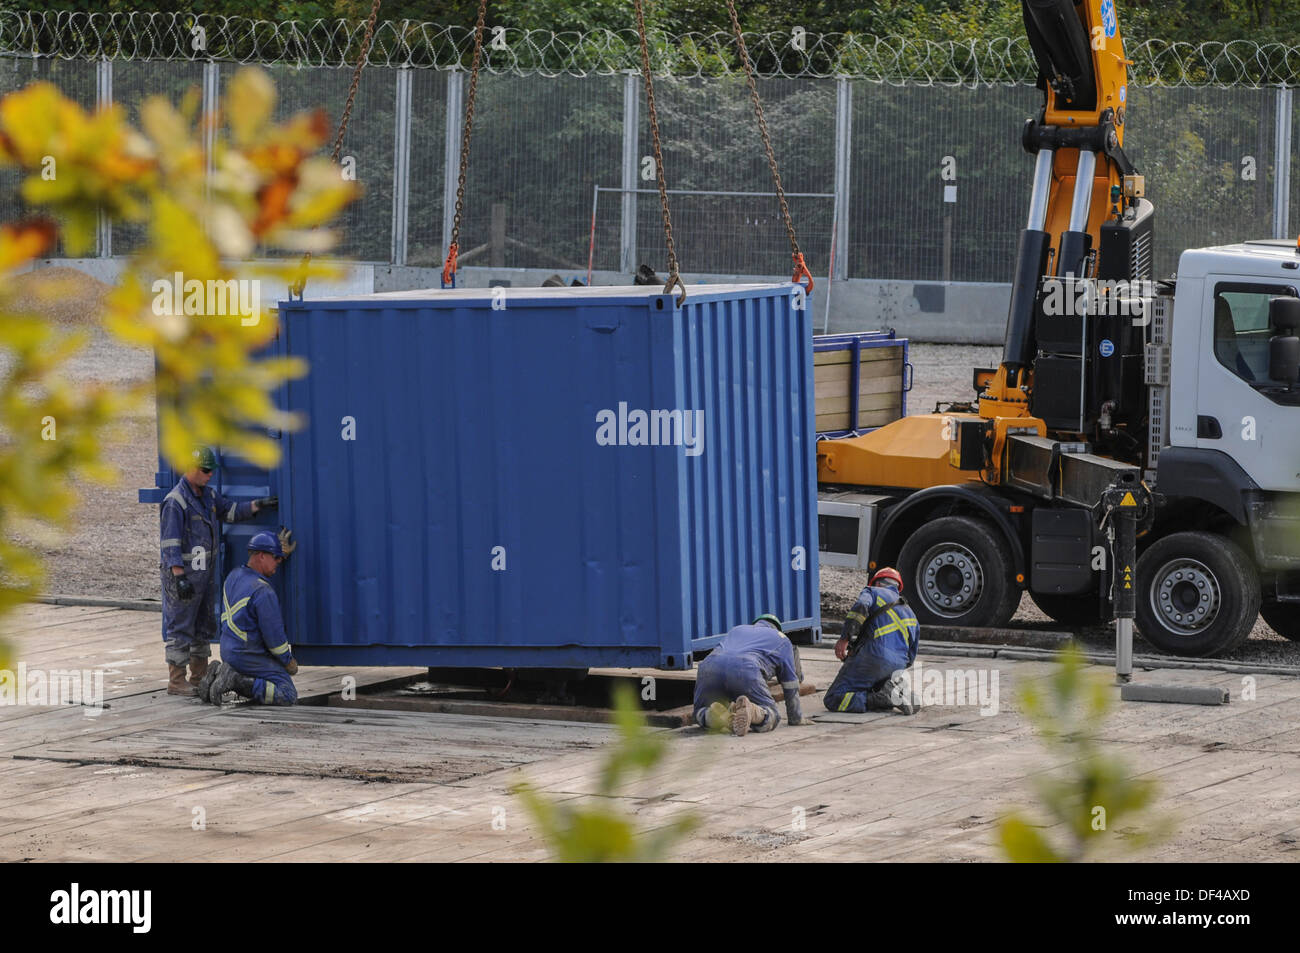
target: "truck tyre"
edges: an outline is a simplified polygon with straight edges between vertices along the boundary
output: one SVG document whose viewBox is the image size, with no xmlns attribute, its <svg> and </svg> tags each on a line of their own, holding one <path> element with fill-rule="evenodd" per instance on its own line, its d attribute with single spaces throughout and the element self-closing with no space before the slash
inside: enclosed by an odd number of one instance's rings
<svg viewBox="0 0 1300 953">
<path fill-rule="evenodd" d="M 981 521 L 965 517 L 951 517 L 926 523 L 909 537 L 899 556 L 899 569 L 904 581 L 904 594 L 920 622 L 927 625 L 970 626 L 1002 626 L 1010 620 L 1019 604 L 1021 592 L 1014 580 L 1006 541 L 1000 532 Z"/>
<path fill-rule="evenodd" d="M 1261 614 L 1266 622 L 1278 634 L 1292 641 L 1300 641 L 1300 603 L 1284 603 L 1273 601 L 1264 601 L 1261 606 Z"/>
<path fill-rule="evenodd" d="M 1070 595 L 1037 593 L 1031 591 L 1030 596 L 1037 607 L 1052 620 L 1068 627 L 1081 627 L 1102 625 L 1105 621 L 1096 592 Z"/>
<path fill-rule="evenodd" d="M 1136 621 L 1143 636 L 1161 650 L 1179 656 L 1208 657 L 1232 650 L 1248 637 L 1260 613 L 1261 593 L 1258 572 L 1244 551 L 1228 538 L 1204 532 L 1182 532 L 1160 539 L 1142 554 L 1136 565 Z"/>
</svg>

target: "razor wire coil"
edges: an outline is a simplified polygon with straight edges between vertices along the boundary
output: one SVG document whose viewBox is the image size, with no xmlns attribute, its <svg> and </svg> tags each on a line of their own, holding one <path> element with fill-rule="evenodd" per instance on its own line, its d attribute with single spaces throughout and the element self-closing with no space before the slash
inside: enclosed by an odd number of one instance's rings
<svg viewBox="0 0 1300 953">
<path fill-rule="evenodd" d="M 0 56 L 96 60 L 214 61 L 321 68 L 353 67 L 363 45 L 366 21 L 337 19 L 275 21 L 234 16 L 164 12 L 6 11 L 0 11 Z M 1034 83 L 1037 70 L 1026 36 L 959 41 L 846 33 L 778 32 L 744 34 L 757 75 L 768 78 L 848 78 L 900 85 L 982 85 Z M 1300 46 L 1248 40 L 1189 42 L 1154 38 L 1129 42 L 1130 80 L 1138 86 L 1255 88 L 1300 85 Z M 636 30 L 548 31 L 507 28 L 495 31 L 485 47 L 483 68 L 492 73 L 586 76 L 640 71 L 639 44 Z M 449 69 L 466 67 L 473 48 L 474 27 L 390 19 L 377 23 L 367 61 L 371 66 Z M 649 31 L 651 60 L 655 72 L 687 78 L 742 73 L 733 35 L 721 30 L 675 34 Z"/>
</svg>

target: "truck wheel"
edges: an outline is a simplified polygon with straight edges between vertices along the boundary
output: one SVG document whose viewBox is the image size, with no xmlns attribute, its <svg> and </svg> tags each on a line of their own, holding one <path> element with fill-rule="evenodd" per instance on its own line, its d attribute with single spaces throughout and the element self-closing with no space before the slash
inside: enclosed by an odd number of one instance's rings
<svg viewBox="0 0 1300 953">
<path fill-rule="evenodd" d="M 1094 592 L 1090 593 L 1067 595 L 1057 594 L 1035 593 L 1031 591 L 1030 596 L 1037 607 L 1055 622 L 1070 627 L 1096 626 L 1105 622 L 1099 603 L 1098 594 Z"/>
<path fill-rule="evenodd" d="M 1261 606 L 1261 614 L 1269 626 L 1280 635 L 1292 641 L 1300 641 L 1300 603 L 1283 603 L 1271 601 L 1264 601 Z"/>
<path fill-rule="evenodd" d="M 1233 649 L 1247 638 L 1260 612 L 1261 590 L 1257 571 L 1243 550 L 1227 538 L 1203 532 L 1182 532 L 1160 539 L 1143 553 L 1136 565 L 1136 621 L 1143 636 L 1161 650 L 1176 655 L 1199 657 L 1213 656 Z"/>
<path fill-rule="evenodd" d="M 922 624 L 960 626 L 1002 626 L 1010 620 L 1018 606 L 1021 593 L 1013 578 L 1006 542 L 997 531 L 980 521 L 964 517 L 950 517 L 925 524 L 907 540 L 899 556 L 899 568 L 905 582 L 904 596 Z"/>
</svg>

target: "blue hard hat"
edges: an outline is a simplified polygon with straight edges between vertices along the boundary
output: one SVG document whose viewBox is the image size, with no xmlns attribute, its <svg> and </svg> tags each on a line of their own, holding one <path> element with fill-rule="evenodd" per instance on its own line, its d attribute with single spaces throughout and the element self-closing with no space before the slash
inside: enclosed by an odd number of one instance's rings
<svg viewBox="0 0 1300 953">
<path fill-rule="evenodd" d="M 261 552 L 268 553 L 279 558 L 285 558 L 278 536 L 270 532 L 263 531 L 256 534 L 251 538 L 247 546 L 248 552 Z"/>
</svg>

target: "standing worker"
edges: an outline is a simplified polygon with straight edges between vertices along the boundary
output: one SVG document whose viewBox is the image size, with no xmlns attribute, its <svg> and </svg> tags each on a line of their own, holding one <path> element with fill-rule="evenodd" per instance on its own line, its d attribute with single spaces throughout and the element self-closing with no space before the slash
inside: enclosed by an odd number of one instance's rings
<svg viewBox="0 0 1300 953">
<path fill-rule="evenodd" d="M 843 636 L 836 643 L 835 654 L 844 663 L 823 698 L 828 710 L 846 712 L 885 711 L 896 707 L 904 714 L 914 714 L 920 707 L 919 702 L 903 683 L 901 672 L 913 664 L 918 648 L 918 619 L 902 598 L 902 576 L 894 569 L 886 566 L 875 573 L 846 617 Z"/>
<path fill-rule="evenodd" d="M 258 533 L 249 541 L 247 565 L 236 569 L 228 575 L 222 588 L 221 661 L 213 663 L 199 687 L 199 698 L 219 705 L 228 690 L 265 705 L 293 705 L 298 697 L 291 677 L 299 670 L 285 631 L 278 599 L 268 580 L 296 547 L 290 531 L 281 528 L 278 536 L 269 532 Z"/>
<path fill-rule="evenodd" d="M 210 447 L 202 446 L 194 450 L 192 467 L 165 497 L 160 510 L 160 537 L 165 657 L 169 667 L 168 695 L 193 695 L 207 670 L 211 649 L 209 643 L 216 635 L 216 552 L 221 539 L 219 523 L 248 520 L 262 509 L 279 505 L 276 496 L 236 504 L 208 486 L 213 471 L 217 468 L 216 455 Z M 190 676 L 187 683 L 185 664 L 190 665 Z"/>
<path fill-rule="evenodd" d="M 790 725 L 806 724 L 800 709 L 799 693 L 802 671 L 797 652 L 782 630 L 780 621 L 773 615 L 763 614 L 753 624 L 734 627 L 699 665 L 694 697 L 694 716 L 698 725 L 709 730 L 730 729 L 733 734 L 742 736 L 750 730 L 761 732 L 773 730 L 780 720 L 775 701 L 768 688 L 768 681 L 775 675 L 782 688 Z"/>
</svg>

